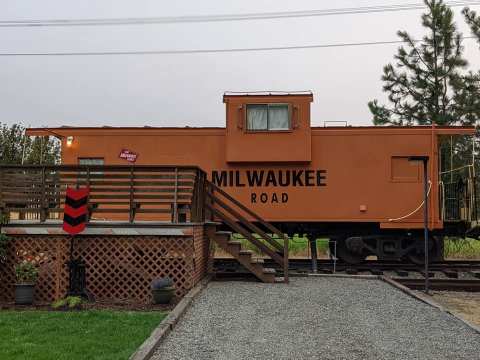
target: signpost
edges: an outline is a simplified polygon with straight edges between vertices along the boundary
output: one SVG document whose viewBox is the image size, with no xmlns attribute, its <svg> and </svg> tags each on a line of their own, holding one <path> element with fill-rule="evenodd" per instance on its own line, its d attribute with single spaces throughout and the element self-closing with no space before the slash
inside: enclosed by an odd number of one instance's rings
<svg viewBox="0 0 480 360">
<path fill-rule="evenodd" d="M 81 188 L 77 189 L 67 188 L 64 210 L 63 229 L 66 232 L 71 235 L 70 242 L 70 259 L 67 263 L 69 270 L 69 285 L 68 296 L 81 296 L 89 298 L 86 288 L 86 281 L 85 264 L 79 259 L 74 259 L 74 235 L 81 233 L 85 229 L 87 220 L 88 210 L 87 203 L 88 205 L 89 188 Z"/>
<path fill-rule="evenodd" d="M 423 194 L 424 226 L 424 255 L 425 277 L 425 293 L 429 294 L 429 248 L 428 225 L 428 170 L 428 166 L 429 156 L 410 156 L 408 161 L 417 162 L 423 162 L 423 173 L 424 177 L 423 182 Z"/>
</svg>

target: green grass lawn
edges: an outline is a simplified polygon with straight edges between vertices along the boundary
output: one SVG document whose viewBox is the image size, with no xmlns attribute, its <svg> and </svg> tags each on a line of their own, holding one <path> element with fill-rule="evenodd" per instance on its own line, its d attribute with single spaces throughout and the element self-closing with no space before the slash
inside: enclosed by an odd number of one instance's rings
<svg viewBox="0 0 480 360">
<path fill-rule="evenodd" d="M 0 311 L 0 359 L 5 360 L 15 359 L 48 360 L 72 360 L 83 359 L 114 360 L 127 359 L 143 342 L 167 314 L 160 312 L 141 312 L 86 310 L 84 311 L 58 312 L 54 311 Z"/>
</svg>

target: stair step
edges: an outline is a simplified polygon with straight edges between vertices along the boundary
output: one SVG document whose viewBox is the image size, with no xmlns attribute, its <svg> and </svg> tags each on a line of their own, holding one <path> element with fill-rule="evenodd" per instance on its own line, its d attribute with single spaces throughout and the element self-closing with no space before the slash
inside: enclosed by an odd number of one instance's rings
<svg viewBox="0 0 480 360">
<path fill-rule="evenodd" d="M 265 268 L 263 269 L 262 280 L 265 282 L 270 283 L 274 283 L 276 280 L 276 273 L 275 269 L 269 268 Z"/>
<path fill-rule="evenodd" d="M 264 282 L 269 283 L 284 281 L 284 279 L 276 275 L 278 275 L 275 269 L 271 268 L 264 268 L 264 259 L 256 256 L 254 251 L 247 249 L 242 249 L 242 243 L 239 239 L 232 236 L 232 232 L 228 231 L 216 231 L 209 234 L 212 240 L 216 242 L 223 250 L 231 254 L 247 270 L 255 274 L 258 279 Z"/>
<path fill-rule="evenodd" d="M 263 270 L 264 263 L 263 259 L 251 258 L 250 261 L 251 266 L 253 266 L 257 271 L 262 272 Z"/>
<path fill-rule="evenodd" d="M 247 250 L 244 249 L 240 250 L 239 254 L 242 255 L 253 255 L 253 251 L 251 250 Z"/>
<path fill-rule="evenodd" d="M 254 263 L 262 264 L 264 263 L 264 259 L 260 258 L 252 258 L 251 262 Z"/>
<path fill-rule="evenodd" d="M 218 238 L 225 239 L 228 241 L 231 239 L 231 235 L 233 235 L 229 232 L 221 231 L 217 231 L 216 233 L 215 231 L 215 236 L 218 240 Z"/>
</svg>

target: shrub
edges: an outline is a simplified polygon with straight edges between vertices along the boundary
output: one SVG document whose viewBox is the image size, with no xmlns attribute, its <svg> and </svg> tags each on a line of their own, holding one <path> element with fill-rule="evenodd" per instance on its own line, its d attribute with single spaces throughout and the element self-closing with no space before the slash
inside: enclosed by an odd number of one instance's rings
<svg viewBox="0 0 480 360">
<path fill-rule="evenodd" d="M 174 286 L 173 285 L 173 281 L 168 277 L 163 277 L 165 278 L 158 278 L 153 280 L 151 284 L 151 286 L 152 290 L 156 290 Z"/>
<path fill-rule="evenodd" d="M 444 247 L 444 254 L 445 258 L 468 259 L 476 259 L 480 258 L 480 241 L 473 239 L 465 238 L 467 239 L 459 238 L 455 238 L 451 237 L 449 238 L 445 238 Z"/>
<path fill-rule="evenodd" d="M 68 309 L 72 310 L 75 309 L 80 309 L 82 304 L 84 302 L 82 298 L 78 296 L 68 296 L 68 297 L 61 299 L 58 300 L 52 303 L 51 307 L 56 310 L 63 309 L 67 310 Z"/>
<path fill-rule="evenodd" d="M 59 309 L 65 307 L 67 305 L 67 301 L 66 298 L 65 298 L 54 301 L 51 305 L 51 307 L 54 309 Z"/>
<path fill-rule="evenodd" d="M 21 284 L 24 283 L 35 283 L 38 277 L 38 269 L 35 265 L 34 263 L 27 261 L 23 261 L 15 266 L 15 273 L 17 281 L 17 283 Z"/>
</svg>

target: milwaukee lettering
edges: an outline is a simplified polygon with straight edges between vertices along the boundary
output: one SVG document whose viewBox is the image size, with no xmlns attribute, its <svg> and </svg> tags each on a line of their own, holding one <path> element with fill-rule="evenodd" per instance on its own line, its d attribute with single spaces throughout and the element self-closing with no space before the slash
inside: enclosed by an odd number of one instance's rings
<svg viewBox="0 0 480 360">
<path fill-rule="evenodd" d="M 223 170 L 219 171 L 215 170 L 212 171 L 212 182 L 217 185 L 224 187 L 284 187 L 303 187 L 326 186 L 326 170 L 246 170 L 244 174 L 238 170 Z"/>
</svg>

